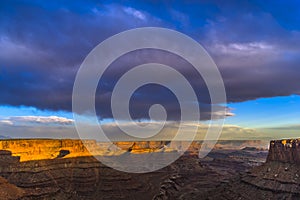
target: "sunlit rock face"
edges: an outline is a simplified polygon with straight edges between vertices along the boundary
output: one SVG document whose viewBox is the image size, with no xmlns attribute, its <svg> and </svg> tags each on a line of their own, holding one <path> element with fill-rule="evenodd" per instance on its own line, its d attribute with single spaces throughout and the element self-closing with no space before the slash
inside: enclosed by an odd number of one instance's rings
<svg viewBox="0 0 300 200">
<path fill-rule="evenodd" d="M 177 147 L 171 148 L 166 146 L 169 142 L 165 141 L 125 142 L 116 142 L 112 144 L 111 143 L 97 142 L 94 140 L 90 140 L 52 139 L 19 139 L 13 140 L 0 140 L 0 150 L 2 154 L 8 153 L 15 157 L 19 157 L 21 162 L 33 160 L 53 159 L 60 158 L 70 158 L 88 156 L 97 156 L 101 155 L 110 156 L 114 156 L 122 154 L 128 152 L 136 154 L 144 153 L 157 152 L 167 152 L 176 151 Z"/>
<path fill-rule="evenodd" d="M 267 161 L 278 161 L 288 163 L 295 163 L 299 164 L 300 162 L 300 150 L 299 139 L 287 139 L 285 140 L 275 140 L 270 142 L 269 154 L 268 155 Z"/>
<path fill-rule="evenodd" d="M 191 142 L 185 141 L 123 141 L 110 143 L 106 142 L 98 142 L 94 140 L 84 140 L 62 139 L 6 139 L 4 140 L 0 140 L 0 150 L 2 153 L 6 153 L 2 151 L 9 151 L 15 157 L 19 157 L 21 162 L 33 160 L 37 160 L 63 158 L 70 158 L 88 156 L 117 156 L 126 153 L 138 154 L 158 152 L 172 152 L 176 151 L 191 155 L 198 155 L 202 142 L 198 141 Z M 280 148 L 286 149 L 288 144 L 287 143 L 285 148 L 280 141 L 279 144 L 269 151 L 277 151 L 284 152 Z M 286 158 L 289 155 L 282 154 L 278 154 L 276 158 L 275 158 L 271 152 L 269 159 L 278 159 L 278 155 L 281 155 Z M 220 148 L 224 146 L 221 140 L 220 144 L 217 144 Z M 244 145 L 249 144 L 245 140 Z M 241 148 L 241 145 L 237 147 Z M 286 159 L 282 158 L 280 159 L 284 160 Z"/>
<path fill-rule="evenodd" d="M 96 141 L 90 140 L 83 140 L 85 141 L 77 140 L 67 140 L 69 139 L 62 140 L 40 139 L 22 139 L 18 140 L 4 140 L 0 141 L 0 150 L 4 150 L 12 152 L 12 156 L 16 156 L 20 157 L 20 162 L 32 160 L 52 159 L 62 157 L 69 158 L 71 157 L 90 156 L 93 154 L 101 154 L 105 152 L 97 145 Z M 93 151 L 88 151 L 86 147 L 90 147 L 88 149 Z"/>
</svg>

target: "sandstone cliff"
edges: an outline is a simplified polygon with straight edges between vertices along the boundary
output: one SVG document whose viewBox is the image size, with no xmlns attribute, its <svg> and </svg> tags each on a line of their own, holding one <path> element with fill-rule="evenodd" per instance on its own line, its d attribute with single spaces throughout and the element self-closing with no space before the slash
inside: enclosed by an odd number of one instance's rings
<svg viewBox="0 0 300 200">
<path fill-rule="evenodd" d="M 94 140 L 83 140 L 61 139 L 6 139 L 4 140 L 0 140 L 0 150 L 3 150 L 11 152 L 13 156 L 20 157 L 21 162 L 33 160 L 37 160 L 61 158 L 71 158 L 88 156 L 95 155 L 93 156 L 102 155 L 108 156 L 119 155 L 128 152 L 135 154 L 155 152 L 163 152 L 182 151 L 187 150 L 186 154 L 198 155 L 202 142 L 197 141 L 191 142 L 178 141 L 170 143 L 169 141 L 140 141 L 114 142 L 113 144 L 102 142 L 97 142 Z M 220 148 L 226 148 L 227 141 L 220 141 L 216 146 Z M 243 147 L 249 143 L 246 141 L 240 141 L 241 143 L 238 147 Z"/>
<path fill-rule="evenodd" d="M 39 139 L 11 139 L 9 140 L 0 140 L 0 150 L 4 150 L 12 152 L 12 156 L 19 156 L 21 162 L 31 160 L 52 159 L 58 157 L 62 151 L 69 151 L 69 154 L 64 156 L 66 157 L 90 156 L 92 153 L 99 154 L 102 152 L 96 143 L 96 141 L 90 140 L 80 141 L 82 140 L 71 140 L 67 139 L 63 140 Z M 94 152 L 89 152 L 85 146 L 89 146 Z"/>
<path fill-rule="evenodd" d="M 297 139 L 286 139 L 284 140 L 275 140 L 270 142 L 269 152 L 268 156 L 267 161 L 276 161 L 290 163 L 300 163 L 300 147 L 299 143 L 300 141 Z"/>
<path fill-rule="evenodd" d="M 58 139 L 8 139 L 6 140 L 0 140 L 0 151 L 6 151 L 11 152 L 12 156 L 19 157 L 21 162 L 33 160 L 53 159 L 58 158 L 70 158 L 101 155 L 114 156 L 122 154 L 128 152 L 136 154 L 142 153 L 157 152 L 166 152 L 175 151 L 181 146 L 180 142 L 172 148 L 166 146 L 170 143 L 166 141 L 151 141 L 129 142 L 114 142 L 114 149 L 110 143 L 98 142 L 94 140 L 86 140 Z"/>
</svg>

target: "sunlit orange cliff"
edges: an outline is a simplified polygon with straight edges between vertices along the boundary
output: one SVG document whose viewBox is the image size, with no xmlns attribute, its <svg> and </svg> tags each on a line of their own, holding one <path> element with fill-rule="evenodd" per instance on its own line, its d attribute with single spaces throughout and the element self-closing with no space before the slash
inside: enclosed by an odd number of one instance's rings
<svg viewBox="0 0 300 200">
<path fill-rule="evenodd" d="M 135 153 L 144 153 L 160 151 L 173 151 L 173 149 L 167 148 L 166 145 L 168 142 L 159 141 L 137 142 L 114 142 L 114 145 L 107 143 L 100 143 L 93 140 L 83 140 L 61 139 L 11 139 L 7 140 L 0 140 L 0 150 L 9 151 L 14 156 L 20 157 L 20 161 L 39 160 L 47 159 L 79 157 L 101 155 L 118 155 L 126 152 Z"/>
</svg>

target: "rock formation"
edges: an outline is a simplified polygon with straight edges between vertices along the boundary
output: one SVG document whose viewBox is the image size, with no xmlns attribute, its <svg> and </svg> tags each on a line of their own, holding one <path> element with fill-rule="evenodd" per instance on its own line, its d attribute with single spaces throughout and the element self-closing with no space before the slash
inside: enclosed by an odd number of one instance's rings
<svg viewBox="0 0 300 200">
<path fill-rule="evenodd" d="M 12 155 L 20 157 L 20 162 L 31 160 L 53 159 L 57 158 L 62 150 L 70 151 L 70 154 L 65 156 L 67 157 L 90 156 L 92 154 L 87 150 L 86 146 L 95 151 L 91 153 L 101 153 L 101 151 L 95 141 L 91 140 L 83 140 L 85 141 L 77 140 L 71 140 L 67 139 L 63 140 L 41 139 L 11 139 L 7 140 L 0 140 L 0 150 L 4 150 L 12 152 Z"/>
<path fill-rule="evenodd" d="M 165 141 L 141 141 L 137 142 L 114 142 L 114 144 L 123 150 L 133 153 L 143 153 L 156 152 L 164 150 L 165 151 L 169 149 L 166 145 L 167 145 L 171 142 Z"/>
<path fill-rule="evenodd" d="M 298 139 L 290 139 L 288 140 L 283 140 L 271 141 L 267 161 L 262 165 L 254 168 L 248 172 L 240 175 L 228 183 L 222 185 L 211 192 L 201 196 L 195 196 L 195 198 L 202 199 L 253 199 L 263 200 L 266 199 L 300 199 L 300 177 L 299 157 L 300 149 Z"/>
<path fill-rule="evenodd" d="M 0 140 L 0 150 L 8 151 L 12 153 L 12 156 L 16 156 L 20 157 L 21 162 L 33 160 L 53 159 L 58 158 L 71 158 L 88 156 L 105 155 L 111 156 L 112 155 L 118 155 L 126 152 L 137 153 L 145 153 L 163 151 L 173 151 L 176 149 L 169 148 L 166 146 L 169 142 L 161 141 L 131 142 L 115 142 L 114 144 L 117 148 L 112 148 L 110 143 L 101 143 L 94 140 L 79 140 L 63 139 L 59 140 L 55 139 L 10 139 L 6 140 Z"/>
<path fill-rule="evenodd" d="M 270 144 L 269 152 L 268 156 L 267 161 L 276 161 L 288 163 L 296 163 L 300 164 L 300 147 L 299 143 L 300 141 L 297 139 L 287 139 L 283 140 L 271 141 Z"/>
</svg>

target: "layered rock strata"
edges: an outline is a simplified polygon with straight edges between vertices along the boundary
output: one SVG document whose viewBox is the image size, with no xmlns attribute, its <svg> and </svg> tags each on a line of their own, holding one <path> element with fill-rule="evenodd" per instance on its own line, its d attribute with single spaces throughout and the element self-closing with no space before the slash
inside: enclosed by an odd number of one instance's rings
<svg viewBox="0 0 300 200">
<path fill-rule="evenodd" d="M 70 158 L 101 155 L 114 156 L 122 154 L 127 152 L 136 153 L 142 153 L 157 152 L 166 151 L 167 152 L 176 150 L 166 146 L 168 142 L 155 141 L 137 142 L 117 142 L 113 143 L 114 145 L 110 143 L 105 143 L 97 142 L 94 140 L 79 140 L 63 139 L 59 140 L 53 139 L 10 139 L 8 140 L 0 140 L 0 150 L 8 151 L 12 153 L 12 156 L 20 157 L 21 162 L 33 160 L 53 159 L 58 158 Z"/>
<path fill-rule="evenodd" d="M 80 157 L 76 158 L 55 159 L 47 160 L 43 160 L 8 163 L 0 162 L 0 187 L 2 178 L 7 181 L 7 186 L 12 187 L 11 191 L 17 195 L 10 199 L 29 200 L 55 199 L 60 200 L 70 199 L 79 200 L 110 199 L 139 199 L 142 197 L 146 199 L 151 199 L 159 190 L 160 183 L 167 178 L 170 173 L 170 169 L 163 169 L 159 171 L 148 174 L 132 174 L 118 171 L 105 166 L 93 157 Z M 0 199 L 4 200 L 6 196 L 0 188 Z M 10 159 L 7 154 L 5 159 Z"/>
<path fill-rule="evenodd" d="M 298 139 L 287 139 L 283 140 L 275 140 L 270 142 L 269 154 L 268 155 L 267 161 L 275 161 L 287 163 L 295 163 L 300 164 L 300 146 L 299 142 L 300 142 Z"/>
<path fill-rule="evenodd" d="M 296 199 L 300 199 L 300 161 L 299 157 L 300 149 L 298 139 L 289 139 L 287 140 L 283 140 L 271 141 L 267 161 L 262 165 L 254 168 L 248 172 L 242 174 L 231 181 L 219 187 L 211 192 L 201 196 L 198 196 L 198 199 L 243 199 L 247 200 L 256 199 L 260 200 L 271 199 L 287 199 L 291 200 Z"/>
</svg>

